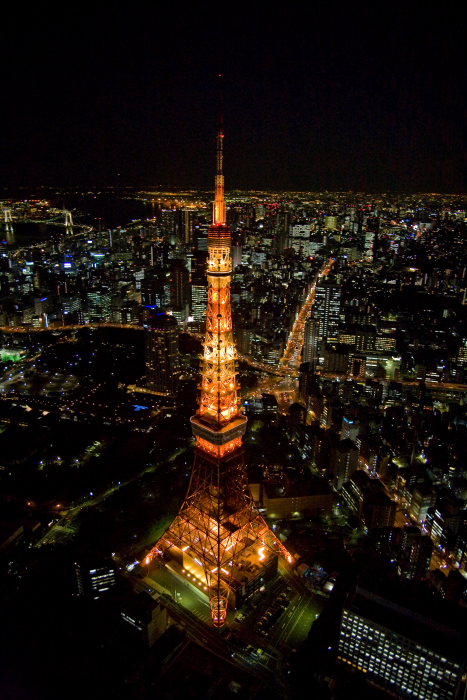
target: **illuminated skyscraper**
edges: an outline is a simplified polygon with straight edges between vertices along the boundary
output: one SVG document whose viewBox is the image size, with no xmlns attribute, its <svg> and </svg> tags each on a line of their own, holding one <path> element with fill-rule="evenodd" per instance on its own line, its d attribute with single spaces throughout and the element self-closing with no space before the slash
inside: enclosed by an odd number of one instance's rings
<svg viewBox="0 0 467 700">
<path fill-rule="evenodd" d="M 196 439 L 195 458 L 189 489 L 179 513 L 165 534 L 147 556 L 147 564 L 156 554 L 170 557 L 194 580 L 205 586 L 209 594 L 213 624 L 219 627 L 225 623 L 229 603 L 234 606 L 257 590 L 277 569 L 277 554 L 291 558 L 256 509 L 248 488 L 242 441 L 247 421 L 239 404 L 236 364 L 236 349 L 233 341 L 230 290 L 232 273 L 231 232 L 226 223 L 226 207 L 224 197 L 223 154 L 223 130 L 220 126 L 217 137 L 217 167 L 213 221 L 208 232 L 208 251 L 207 270 L 208 292 L 206 323 L 200 390 L 199 408 L 191 420 L 193 433 Z"/>
<path fill-rule="evenodd" d="M 377 588 L 358 587 L 344 606 L 339 636 L 338 651 L 338 661 L 354 672 L 362 675 L 369 683 L 380 687 L 394 697 L 422 700 L 452 700 L 464 697 L 466 657 L 465 634 L 465 609 L 432 599 L 427 602 L 412 597 L 408 600 L 399 587 L 387 582 L 386 586 L 379 584 Z"/>
<path fill-rule="evenodd" d="M 170 260 L 170 305 L 173 313 L 177 318 L 181 322 L 185 321 L 188 315 L 190 295 L 189 278 L 189 273 L 183 260 L 177 259 Z"/>
<path fill-rule="evenodd" d="M 161 217 L 160 224 L 161 232 L 166 239 L 170 244 L 175 245 L 178 228 L 177 221 L 177 211 L 174 209 L 163 209 L 161 212 Z"/>
<path fill-rule="evenodd" d="M 197 217 L 198 213 L 196 210 L 184 208 L 181 213 L 182 213 L 182 243 L 188 246 L 193 243 L 193 231 L 194 227 Z"/>
<path fill-rule="evenodd" d="M 175 393 L 179 366 L 179 343 L 177 322 L 174 317 L 147 306 L 144 310 L 145 356 L 146 368 L 146 381 L 148 388 L 158 392 L 170 394 Z"/>
<path fill-rule="evenodd" d="M 316 367 L 318 334 L 319 324 L 316 318 L 310 317 L 305 324 L 303 355 L 303 362 L 309 362 L 313 371 Z"/>
<path fill-rule="evenodd" d="M 318 335 L 319 340 L 326 342 L 330 340 L 336 340 L 338 337 L 340 308 L 341 304 L 341 289 L 340 285 L 327 281 L 323 281 L 316 285 L 316 296 L 314 309 L 316 318 L 319 322 Z"/>
<path fill-rule="evenodd" d="M 206 316 L 206 311 L 208 296 L 208 288 L 206 274 L 207 253 L 200 251 L 195 251 L 193 255 L 191 278 L 191 314 L 194 320 L 199 323 L 205 322 Z"/>
</svg>

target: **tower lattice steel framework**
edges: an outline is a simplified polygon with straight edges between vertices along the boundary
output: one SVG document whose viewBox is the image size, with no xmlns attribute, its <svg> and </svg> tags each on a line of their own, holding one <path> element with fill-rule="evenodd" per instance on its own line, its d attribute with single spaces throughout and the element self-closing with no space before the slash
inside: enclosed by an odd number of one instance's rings
<svg viewBox="0 0 467 700">
<path fill-rule="evenodd" d="M 236 364 L 236 350 L 233 338 L 230 290 L 232 273 L 231 232 L 226 223 L 226 209 L 224 195 L 223 154 L 223 128 L 221 123 L 217 136 L 217 171 L 215 181 L 215 200 L 213 208 L 213 222 L 208 232 L 208 256 L 207 269 L 208 293 L 206 331 L 202 361 L 199 408 L 191 420 L 193 434 L 196 439 L 195 458 L 188 492 L 178 514 L 164 535 L 151 550 L 146 558 L 146 562 L 172 548 L 187 554 L 203 572 L 209 594 L 213 624 L 219 628 L 225 622 L 229 599 L 238 589 L 247 551 L 254 550 L 259 567 L 270 550 L 292 561 L 291 556 L 279 541 L 257 510 L 249 493 L 242 441 L 247 421 L 239 404 Z"/>
</svg>

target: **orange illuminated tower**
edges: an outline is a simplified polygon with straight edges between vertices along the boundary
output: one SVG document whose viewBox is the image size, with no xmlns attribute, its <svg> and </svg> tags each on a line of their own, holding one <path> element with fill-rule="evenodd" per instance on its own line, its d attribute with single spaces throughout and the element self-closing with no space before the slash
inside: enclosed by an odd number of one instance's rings
<svg viewBox="0 0 467 700">
<path fill-rule="evenodd" d="M 181 509 L 169 528 L 147 556 L 146 564 L 156 555 L 172 559 L 189 578 L 209 593 L 213 624 L 218 627 L 224 624 L 229 603 L 234 606 L 249 596 L 277 572 L 278 555 L 292 559 L 257 510 L 249 493 L 242 441 L 247 421 L 239 404 L 236 365 L 236 350 L 233 338 L 230 293 L 232 270 L 231 247 L 231 232 L 226 223 L 223 165 L 223 128 L 221 123 L 217 136 L 217 167 L 212 224 L 208 232 L 208 254 L 207 269 L 208 293 L 206 331 L 202 361 L 199 408 L 191 420 L 193 433 L 196 440 L 194 465 L 188 491 Z"/>
</svg>

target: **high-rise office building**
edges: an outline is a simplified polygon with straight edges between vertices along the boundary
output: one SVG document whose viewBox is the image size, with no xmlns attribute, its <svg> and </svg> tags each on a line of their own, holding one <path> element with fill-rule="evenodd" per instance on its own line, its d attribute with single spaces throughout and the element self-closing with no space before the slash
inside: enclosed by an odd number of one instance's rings
<svg viewBox="0 0 467 700">
<path fill-rule="evenodd" d="M 197 210 L 185 208 L 181 210 L 182 218 L 181 230 L 182 234 L 182 243 L 188 246 L 193 243 L 193 232 L 195 224 L 198 214 Z"/>
<path fill-rule="evenodd" d="M 290 242 L 289 233 L 291 222 L 291 215 L 290 211 L 280 210 L 276 213 L 274 220 L 270 221 L 269 223 L 273 237 L 273 249 L 275 253 L 281 253 L 288 247 Z"/>
<path fill-rule="evenodd" d="M 166 394 L 171 394 L 175 392 L 178 378 L 179 362 L 179 342 L 177 321 L 174 317 L 151 307 L 145 307 L 144 312 L 145 346 L 146 378 L 147 386 L 152 390 Z"/>
<path fill-rule="evenodd" d="M 325 217 L 325 228 L 328 230 L 337 230 L 338 228 L 338 220 L 337 216 L 333 215 L 329 215 Z"/>
<path fill-rule="evenodd" d="M 148 593 L 144 591 L 136 595 L 133 593 L 125 598 L 121 603 L 120 614 L 122 621 L 130 627 L 136 638 L 138 638 L 150 647 L 158 640 L 171 624 L 167 609 L 161 603 L 161 598 L 155 599 Z"/>
<path fill-rule="evenodd" d="M 194 251 L 192 261 L 191 288 L 191 314 L 195 322 L 200 322 L 205 320 L 208 294 L 208 288 L 206 276 L 207 254 L 203 251 Z"/>
<path fill-rule="evenodd" d="M 87 293 L 87 304 L 89 313 L 91 320 L 106 320 L 110 317 L 111 311 L 111 303 L 112 299 L 109 288 L 104 287 L 90 289 Z"/>
<path fill-rule="evenodd" d="M 208 289 L 207 285 L 192 284 L 191 289 L 191 314 L 195 322 L 199 322 L 204 321 L 206 316 L 206 309 L 208 297 Z"/>
<path fill-rule="evenodd" d="M 317 358 L 318 331 L 319 327 L 319 321 L 314 317 L 310 317 L 305 324 L 303 355 L 303 362 L 310 363 L 312 371 L 316 368 Z"/>
<path fill-rule="evenodd" d="M 170 299 L 169 308 L 171 313 L 180 325 L 186 322 L 190 314 L 191 293 L 189 279 L 189 273 L 184 260 L 176 258 L 170 260 L 169 282 L 170 284 Z"/>
<path fill-rule="evenodd" d="M 171 305 L 174 310 L 180 310 L 185 308 L 189 300 L 190 295 L 189 290 L 189 275 L 188 270 L 183 260 L 179 259 L 171 259 L 170 282 L 170 301 Z"/>
<path fill-rule="evenodd" d="M 207 266 L 207 251 L 195 250 L 192 255 L 191 274 L 191 279 L 192 283 L 199 284 L 204 284 L 207 286 L 206 272 Z"/>
<path fill-rule="evenodd" d="M 102 559 L 85 555 L 87 556 L 79 556 L 74 565 L 77 583 L 78 595 L 90 598 L 96 600 L 102 597 L 108 591 L 116 585 L 116 581 L 115 568 L 112 560 Z"/>
<path fill-rule="evenodd" d="M 162 209 L 161 214 L 160 226 L 162 235 L 170 244 L 175 245 L 177 241 L 177 236 L 179 228 L 179 212 L 175 209 Z"/>
<path fill-rule="evenodd" d="M 208 242 L 207 225 L 196 225 L 193 237 L 196 250 L 203 252 L 207 254 L 208 248 Z"/>
<path fill-rule="evenodd" d="M 333 282 L 323 281 L 316 285 L 315 312 L 315 318 L 319 321 L 318 336 L 319 340 L 325 342 L 338 339 L 339 321 L 341 302 L 341 286 Z"/>
<path fill-rule="evenodd" d="M 232 261 L 233 269 L 234 271 L 236 267 L 241 264 L 242 258 L 242 246 L 239 244 L 237 244 L 232 246 Z"/>
<path fill-rule="evenodd" d="M 456 700 L 464 697 L 466 658 L 466 611 L 443 601 L 431 598 L 427 601 L 418 596 L 408 595 L 406 588 L 393 581 L 385 583 L 379 581 L 377 586 L 358 586 L 344 605 L 338 641 L 338 661 L 353 671 L 362 675 L 366 681 L 383 689 L 394 697 L 421 700 Z"/>
<path fill-rule="evenodd" d="M 422 534 L 420 528 L 413 526 L 409 526 L 402 529 L 402 538 L 401 547 L 403 555 L 399 563 L 404 576 L 411 579 L 425 579 L 428 575 L 434 546 L 432 540 L 428 535 Z"/>
<path fill-rule="evenodd" d="M 170 292 L 170 284 L 168 272 L 161 268 L 154 268 L 146 271 L 144 278 L 141 281 L 141 301 L 144 306 L 155 306 L 162 310 L 168 305 Z"/>
<path fill-rule="evenodd" d="M 311 223 L 297 223 L 290 226 L 289 241 L 289 245 L 296 251 L 304 256 L 307 256 L 311 254 L 310 246 L 311 230 Z"/>
<path fill-rule="evenodd" d="M 340 441 L 331 447 L 329 463 L 330 462 L 331 475 L 332 483 L 336 490 L 340 490 L 343 485 L 358 468 L 359 451 L 355 444 L 348 438 Z"/>
</svg>

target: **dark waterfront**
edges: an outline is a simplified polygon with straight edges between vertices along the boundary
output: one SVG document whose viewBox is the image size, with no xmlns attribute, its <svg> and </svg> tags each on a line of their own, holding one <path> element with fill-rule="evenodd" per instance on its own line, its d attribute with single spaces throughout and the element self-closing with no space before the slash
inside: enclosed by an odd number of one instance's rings
<svg viewBox="0 0 467 700">
<path fill-rule="evenodd" d="M 57 195 L 47 196 L 47 200 L 51 206 L 57 209 L 71 211 L 75 230 L 79 232 L 79 227 L 84 225 L 91 226 L 97 230 L 104 230 L 120 227 L 124 228 L 136 220 L 154 218 L 160 210 L 158 206 L 144 200 L 122 197 L 112 193 L 100 195 Z M 64 230 L 64 224 L 65 214 L 61 212 L 49 217 L 54 223 L 47 221 L 22 221 L 16 215 L 13 222 L 14 240 L 15 245 L 23 245 L 47 240 Z M 0 232 L 3 240 L 7 240 L 5 225 L 2 221 Z"/>
<path fill-rule="evenodd" d="M 113 228 L 130 224 L 133 220 L 151 218 L 157 215 L 158 207 L 152 205 L 150 201 L 123 197 L 117 194 L 111 194 L 70 195 L 64 196 L 58 206 L 62 206 L 62 201 L 65 208 L 77 213 L 76 221 L 103 228 Z"/>
</svg>

